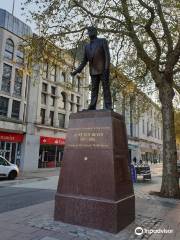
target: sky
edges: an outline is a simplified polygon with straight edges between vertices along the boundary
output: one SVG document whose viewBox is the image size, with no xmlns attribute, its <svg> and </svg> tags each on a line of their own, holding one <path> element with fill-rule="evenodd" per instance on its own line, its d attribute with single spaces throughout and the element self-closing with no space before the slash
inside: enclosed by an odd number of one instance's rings
<svg viewBox="0 0 180 240">
<path fill-rule="evenodd" d="M 26 17 L 22 15 L 23 13 L 23 11 L 21 9 L 21 2 L 23 2 L 23 0 L 14 0 L 15 1 L 14 12 L 14 16 L 18 18 L 22 21 L 26 23 Z M 4 9 L 11 13 L 12 13 L 13 5 L 13 0 L 4 0 L 0 0 L 0 8 Z M 29 21 L 27 24 L 31 27 L 33 31 L 35 30 L 35 26 L 34 24 L 30 24 Z"/>
</svg>

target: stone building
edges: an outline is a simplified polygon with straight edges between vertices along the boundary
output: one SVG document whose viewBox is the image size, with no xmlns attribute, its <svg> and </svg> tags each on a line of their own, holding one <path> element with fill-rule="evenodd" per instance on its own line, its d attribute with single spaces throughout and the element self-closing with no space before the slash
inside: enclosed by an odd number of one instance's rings
<svg viewBox="0 0 180 240">
<path fill-rule="evenodd" d="M 153 163 L 162 161 L 162 126 L 161 111 L 160 107 L 156 104 L 146 95 L 143 92 L 139 91 L 138 92 L 133 90 L 135 86 L 130 81 L 126 76 L 121 76 L 124 74 L 119 73 L 120 80 L 125 79 L 124 81 L 126 81 L 125 86 L 122 91 L 119 91 L 116 95 L 114 103 L 114 110 L 119 113 L 124 115 L 125 119 L 128 137 L 128 145 L 130 161 L 132 162 L 135 157 L 138 163 L 139 160 L 145 161 L 143 162 Z"/>
<path fill-rule="evenodd" d="M 29 75 L 22 46 L 24 36 L 32 35 L 31 28 L 3 9 L 0 9 L 0 154 L 4 156 L 10 161 L 19 165 L 21 170 L 26 171 L 35 170 L 39 167 L 53 167 L 58 166 L 62 157 L 65 138 L 70 113 L 78 111 L 86 107 L 88 93 L 87 95 L 88 78 L 87 69 L 84 70 L 82 74 L 73 79 L 70 77 L 71 64 L 73 61 L 67 52 L 63 54 L 64 62 L 59 62 L 55 65 L 48 61 L 43 63 L 37 64 L 33 70 L 31 75 Z M 74 86 L 69 89 L 69 85 Z"/>
</svg>

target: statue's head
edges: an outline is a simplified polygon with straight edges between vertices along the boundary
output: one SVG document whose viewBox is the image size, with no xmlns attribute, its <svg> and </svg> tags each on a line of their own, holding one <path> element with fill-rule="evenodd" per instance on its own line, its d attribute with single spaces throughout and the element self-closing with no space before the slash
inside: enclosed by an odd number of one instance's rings
<svg viewBox="0 0 180 240">
<path fill-rule="evenodd" d="M 93 38 L 97 37 L 97 29 L 93 26 L 89 26 L 91 27 L 87 27 L 87 29 L 88 35 L 90 39 Z"/>
</svg>

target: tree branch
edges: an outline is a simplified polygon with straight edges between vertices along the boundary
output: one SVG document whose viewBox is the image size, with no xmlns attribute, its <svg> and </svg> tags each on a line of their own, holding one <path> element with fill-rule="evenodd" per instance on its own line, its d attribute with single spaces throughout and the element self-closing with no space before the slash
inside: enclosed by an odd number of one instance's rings
<svg viewBox="0 0 180 240">
<path fill-rule="evenodd" d="M 108 19 L 119 23 L 123 25 L 124 25 L 124 22 L 114 17 L 106 15 L 98 15 L 94 14 L 89 10 L 86 8 L 79 2 L 75 0 L 73 0 L 73 1 L 75 5 L 76 6 L 80 8 L 89 15 L 93 17 L 93 18 L 100 19 Z"/>
<path fill-rule="evenodd" d="M 173 71 L 173 69 L 176 64 L 180 58 L 180 33 L 178 39 L 178 40 L 176 45 L 170 56 L 168 58 L 166 65 L 166 70 L 164 71 L 169 72 Z"/>
<path fill-rule="evenodd" d="M 162 9 L 161 4 L 159 0 L 153 0 L 155 6 L 157 6 L 157 11 L 162 25 L 164 32 L 165 35 L 167 40 L 168 48 L 168 55 L 170 54 L 173 49 L 173 42 L 170 31 L 168 27 L 168 25 L 164 17 L 164 15 Z"/>
<path fill-rule="evenodd" d="M 156 63 L 158 66 L 160 58 L 161 54 L 161 48 L 159 43 L 154 33 L 151 29 L 151 25 L 153 24 L 155 17 L 154 9 L 141 0 L 138 0 L 139 3 L 150 12 L 151 16 L 145 26 L 145 29 L 148 34 L 151 38 L 155 46 L 157 51 L 156 56 Z"/>
<path fill-rule="evenodd" d="M 180 93 L 180 86 L 178 86 L 174 81 L 173 83 L 173 87 L 178 93 L 179 95 Z"/>
<path fill-rule="evenodd" d="M 121 3 L 122 1 L 123 14 L 125 18 L 128 31 L 129 31 L 129 35 L 131 38 L 136 47 L 137 51 L 137 53 L 142 60 L 143 60 L 150 70 L 154 69 L 155 65 L 155 62 L 149 56 L 144 49 L 142 44 L 137 36 L 135 31 L 134 28 L 133 24 L 130 17 L 128 7 L 127 0 L 122 0 Z"/>
</svg>

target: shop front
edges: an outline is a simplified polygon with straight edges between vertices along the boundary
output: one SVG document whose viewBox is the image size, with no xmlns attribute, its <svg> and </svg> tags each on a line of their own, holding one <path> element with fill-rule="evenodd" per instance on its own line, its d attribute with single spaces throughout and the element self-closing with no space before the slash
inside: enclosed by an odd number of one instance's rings
<svg viewBox="0 0 180 240">
<path fill-rule="evenodd" d="M 38 167 L 41 168 L 49 168 L 60 167 L 63 155 L 65 140 L 65 138 L 58 138 L 50 137 L 40 136 L 40 143 L 39 158 L 39 162 Z"/>
<path fill-rule="evenodd" d="M 6 158 L 9 161 L 14 164 L 20 165 L 21 149 L 21 144 L 23 141 L 24 135 L 19 133 L 18 133 L 0 132 L 0 156 L 2 156 Z"/>
</svg>

